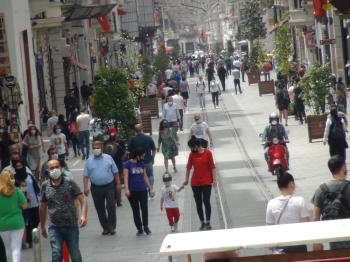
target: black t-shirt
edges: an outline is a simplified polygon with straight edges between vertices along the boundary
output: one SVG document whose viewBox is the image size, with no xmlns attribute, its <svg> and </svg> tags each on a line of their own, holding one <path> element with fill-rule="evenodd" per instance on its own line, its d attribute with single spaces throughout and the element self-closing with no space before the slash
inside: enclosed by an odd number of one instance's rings
<svg viewBox="0 0 350 262">
<path fill-rule="evenodd" d="M 6 142 L 0 141 L 0 154 L 3 161 L 9 158 L 10 158 L 11 155 L 10 155 L 8 147 L 11 145 L 15 144 L 14 141 L 10 140 L 12 141 Z"/>
<path fill-rule="evenodd" d="M 210 67 L 206 69 L 206 74 L 207 72 L 208 77 L 213 77 L 214 73 L 214 69 Z"/>
<path fill-rule="evenodd" d="M 89 95 L 89 86 L 87 85 L 83 85 L 79 88 L 81 89 L 81 93 L 82 97 L 88 97 Z"/>
<path fill-rule="evenodd" d="M 226 69 L 224 67 L 220 67 L 218 70 L 218 76 L 221 77 L 225 77 L 226 75 Z"/>
</svg>

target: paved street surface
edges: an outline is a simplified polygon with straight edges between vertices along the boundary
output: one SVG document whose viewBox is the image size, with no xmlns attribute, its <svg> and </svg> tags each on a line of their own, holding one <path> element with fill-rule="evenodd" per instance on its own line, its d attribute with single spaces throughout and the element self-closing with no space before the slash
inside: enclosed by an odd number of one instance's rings
<svg viewBox="0 0 350 262">
<path fill-rule="evenodd" d="M 267 166 L 263 157 L 263 149 L 260 143 L 259 133 L 263 132 L 264 127 L 269 123 L 268 116 L 272 111 L 277 111 L 274 104 L 274 98 L 271 94 L 259 97 L 257 84 L 248 86 L 247 82 L 242 83 L 243 94 L 235 95 L 232 76 L 226 80 L 226 90 L 221 96 L 228 114 L 232 120 L 234 132 L 229 124 L 220 101 L 219 109 L 214 109 L 210 94 L 206 92 L 206 111 L 204 115 L 212 133 L 214 142 L 213 150 L 218 169 L 222 192 L 224 196 L 223 207 L 219 206 L 217 191 L 213 189 L 211 201 L 212 205 L 212 224 L 214 229 L 224 228 L 222 216 L 222 209 L 226 215 L 228 227 L 241 227 L 265 225 L 265 211 L 268 197 L 274 197 L 279 195 L 276 178 L 267 172 Z M 83 261 L 166 261 L 166 258 L 159 256 L 158 252 L 163 239 L 170 231 L 165 212 L 160 211 L 160 191 L 163 185 L 162 178 L 164 171 L 163 158 L 162 153 L 157 153 L 154 166 L 155 182 L 154 188 L 156 195 L 154 200 L 149 201 L 149 226 L 153 235 L 137 237 L 130 206 L 123 192 L 123 206 L 117 208 L 117 234 L 113 236 L 101 236 L 102 232 L 92 200 L 90 195 L 88 199 L 89 208 L 87 226 L 81 230 L 80 243 Z M 310 202 L 314 192 L 321 183 L 328 181 L 331 177 L 327 167 L 327 161 L 329 157 L 328 148 L 320 142 L 308 143 L 307 125 L 301 125 L 290 116 L 286 130 L 290 130 L 289 138 L 291 143 L 289 144 L 291 172 L 296 180 L 296 194 L 304 197 L 311 215 L 313 206 Z M 173 177 L 173 184 L 180 185 L 185 179 L 185 167 L 189 151 L 187 145 L 190 127 L 195 113 L 201 113 L 198 100 L 195 96 L 195 82 L 198 78 L 190 78 L 191 94 L 188 109 L 184 117 L 184 131 L 179 133 L 181 144 L 179 155 L 176 159 L 179 172 L 173 174 L 171 164 L 169 170 Z M 199 223 L 190 187 L 188 186 L 179 195 L 179 204 L 181 215 L 178 232 L 198 231 Z M 71 158 L 67 161 L 75 179 L 82 188 L 82 172 L 85 162 L 79 158 Z M 51 260 L 51 251 L 48 239 L 42 239 L 42 261 L 46 262 Z M 263 195 L 260 186 L 252 175 L 252 171 L 256 171 L 263 180 L 265 188 L 271 193 L 267 197 Z M 22 261 L 33 261 L 32 249 L 22 251 Z M 242 253 L 246 255 L 269 253 L 268 249 L 253 251 L 249 250 Z M 153 118 L 152 122 L 153 130 L 157 130 L 160 119 Z M 157 145 L 158 132 L 153 132 L 153 139 Z M 201 261 L 201 256 L 194 256 L 192 261 Z M 185 257 L 177 257 L 174 261 L 186 261 Z M 238 146 L 241 141 L 245 147 Z M 236 138 L 234 131 L 239 134 Z M 248 164 L 253 164 L 253 169 Z"/>
</svg>

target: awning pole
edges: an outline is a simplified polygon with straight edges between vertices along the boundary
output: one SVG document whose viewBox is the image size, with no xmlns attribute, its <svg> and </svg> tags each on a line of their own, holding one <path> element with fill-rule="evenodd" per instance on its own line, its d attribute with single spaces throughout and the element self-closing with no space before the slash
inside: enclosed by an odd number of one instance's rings
<svg viewBox="0 0 350 262">
<path fill-rule="evenodd" d="M 172 262 L 172 256 L 168 256 L 168 262 Z"/>
<path fill-rule="evenodd" d="M 189 262 L 193 261 L 191 259 L 191 255 L 189 253 L 187 256 L 188 262 Z"/>
</svg>

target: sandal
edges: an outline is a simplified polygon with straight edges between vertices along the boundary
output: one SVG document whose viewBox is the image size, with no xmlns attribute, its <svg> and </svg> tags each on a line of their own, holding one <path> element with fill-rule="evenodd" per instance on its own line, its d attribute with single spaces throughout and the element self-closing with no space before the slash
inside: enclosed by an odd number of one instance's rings
<svg viewBox="0 0 350 262">
<path fill-rule="evenodd" d="M 174 166 L 173 168 L 175 173 L 178 172 L 177 168 Z"/>
</svg>

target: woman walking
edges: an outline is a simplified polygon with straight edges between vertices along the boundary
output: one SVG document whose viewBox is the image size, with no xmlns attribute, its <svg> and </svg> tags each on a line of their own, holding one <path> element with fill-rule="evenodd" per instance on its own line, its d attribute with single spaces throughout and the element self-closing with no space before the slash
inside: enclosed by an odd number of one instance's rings
<svg viewBox="0 0 350 262">
<path fill-rule="evenodd" d="M 206 87 L 202 76 L 199 76 L 199 81 L 197 81 L 196 86 L 196 96 L 200 97 L 199 98 L 200 106 L 202 110 L 205 110 L 205 89 Z"/>
<path fill-rule="evenodd" d="M 169 173 L 168 168 L 168 160 L 171 159 L 173 166 L 174 172 L 177 172 L 175 157 L 178 155 L 178 151 L 179 139 L 177 135 L 169 125 L 166 120 L 162 120 L 160 124 L 159 130 L 159 134 L 157 152 L 159 152 L 161 144 L 162 146 L 162 151 L 164 158 L 165 173 Z"/>
<path fill-rule="evenodd" d="M 199 139 L 203 148 L 208 148 L 208 139 L 210 142 L 210 146 L 212 146 L 213 145 L 212 140 L 211 131 L 210 133 L 209 127 L 205 121 L 204 123 L 201 119 L 201 116 L 198 114 L 197 113 L 194 117 L 195 122 L 191 127 L 190 136 L 190 140 L 193 135 L 198 139 Z"/>
<path fill-rule="evenodd" d="M 186 179 L 183 185 L 186 186 L 189 181 L 190 172 L 192 168 L 194 169 L 192 174 L 191 183 L 193 194 L 196 204 L 197 211 L 201 224 L 199 230 L 208 230 L 212 229 L 210 224 L 211 214 L 211 208 L 210 199 L 212 186 L 216 187 L 216 172 L 212 154 L 210 150 L 206 149 L 201 146 L 201 141 L 194 136 L 188 141 L 188 145 L 191 150 L 186 168 Z M 204 220 L 203 203 L 205 207 L 205 218 Z"/>
<path fill-rule="evenodd" d="M 66 152 L 68 152 L 68 149 L 66 137 L 61 131 L 62 131 L 62 126 L 57 124 L 57 125 L 54 126 L 53 130 L 54 134 L 50 137 L 50 141 L 49 142 L 50 148 L 56 148 L 59 156 L 59 158 L 65 159 Z"/>
<path fill-rule="evenodd" d="M 74 118 L 73 114 L 70 118 L 69 127 L 70 131 L 70 135 L 69 139 L 72 141 L 72 145 L 74 153 L 74 157 L 76 157 L 81 155 L 79 149 L 77 151 L 77 146 L 78 142 L 77 133 L 76 123 L 74 122 Z"/>
<path fill-rule="evenodd" d="M 28 164 L 30 167 L 33 174 L 35 174 L 36 179 L 39 180 L 38 167 L 40 164 L 40 149 L 42 145 L 42 139 L 37 128 L 33 125 L 29 127 L 29 131 L 27 135 L 24 137 L 23 142 L 22 142 L 24 146 L 28 148 L 27 159 Z"/>
<path fill-rule="evenodd" d="M 215 109 L 218 109 L 219 101 L 219 95 L 221 95 L 221 90 L 219 82 L 215 80 L 215 77 L 212 77 L 212 80 L 210 84 L 211 85 L 211 89 L 210 89 L 212 96 L 212 100 Z"/>
<path fill-rule="evenodd" d="M 133 214 L 134 222 L 137 229 L 138 230 L 136 234 L 138 236 L 143 235 L 144 231 L 147 235 L 152 234 L 148 226 L 148 195 L 147 188 L 149 189 L 151 197 L 155 195 L 154 194 L 153 189 L 150 184 L 143 161 L 146 154 L 144 148 L 136 148 L 132 153 L 132 159 L 125 162 L 123 171 L 124 177 L 125 192 L 125 196 L 128 197 Z M 141 207 L 142 221 L 140 215 L 140 209 Z"/>
<path fill-rule="evenodd" d="M 14 184 L 14 178 L 13 174 L 6 170 L 1 172 L 0 177 L 0 235 L 4 243 L 6 251 L 6 256 L 9 261 L 16 262 L 20 262 L 21 256 L 22 239 L 24 231 L 24 219 L 22 215 L 22 210 L 28 207 L 27 200 L 24 195 L 19 188 L 16 188 Z"/>
<path fill-rule="evenodd" d="M 343 82 L 342 81 L 342 77 L 339 77 L 338 80 L 337 84 L 335 86 L 336 95 L 338 108 L 339 108 L 339 111 L 344 112 L 346 115 L 347 113 L 347 100 L 349 97 L 348 91 Z"/>
<path fill-rule="evenodd" d="M 288 91 L 284 88 L 282 83 L 279 83 L 277 86 L 277 90 L 275 96 L 276 102 L 276 106 L 279 110 L 279 120 L 282 125 L 282 116 L 285 120 L 285 126 L 288 126 L 288 122 L 287 124 L 288 118 L 288 108 L 290 103 Z"/>
<path fill-rule="evenodd" d="M 305 112 L 305 107 L 303 99 L 300 96 L 301 92 L 302 94 L 302 88 L 297 85 L 300 80 L 299 78 L 295 80 L 296 85 L 293 90 L 294 96 L 294 101 L 300 125 L 301 124 L 303 124 L 303 118 L 305 122 L 306 124 L 307 122 L 307 120 Z"/>
<path fill-rule="evenodd" d="M 187 81 L 186 82 L 186 77 L 182 77 L 182 80 L 180 84 L 181 96 L 183 97 L 185 106 L 187 107 L 187 101 L 189 97 L 190 91 L 189 85 Z"/>
</svg>

